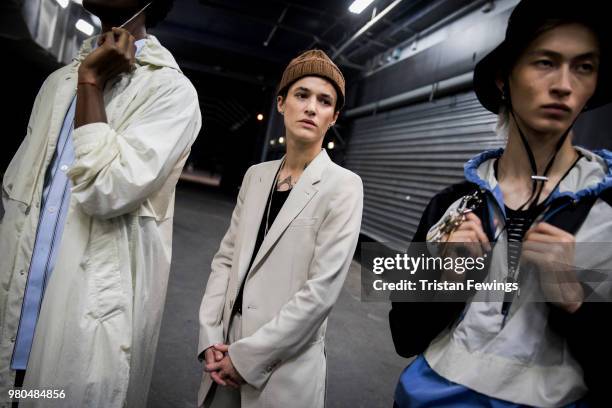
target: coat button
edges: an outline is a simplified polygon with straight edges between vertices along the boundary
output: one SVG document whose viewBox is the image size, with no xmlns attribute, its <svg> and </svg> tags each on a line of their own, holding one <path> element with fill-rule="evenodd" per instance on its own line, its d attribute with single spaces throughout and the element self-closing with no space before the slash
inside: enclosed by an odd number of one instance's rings
<svg viewBox="0 0 612 408">
<path fill-rule="evenodd" d="M 13 337 L 10 339 L 11 343 L 14 343 L 16 339 L 14 338 L 16 337 Z"/>
</svg>

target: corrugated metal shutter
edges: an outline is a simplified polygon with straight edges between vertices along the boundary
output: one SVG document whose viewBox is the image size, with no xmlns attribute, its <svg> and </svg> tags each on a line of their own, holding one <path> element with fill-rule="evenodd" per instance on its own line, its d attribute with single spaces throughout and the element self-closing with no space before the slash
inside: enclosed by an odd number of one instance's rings
<svg viewBox="0 0 612 408">
<path fill-rule="evenodd" d="M 354 120 L 345 158 L 345 166 L 360 175 L 363 181 L 365 193 L 362 233 L 377 241 L 388 243 L 392 246 L 410 241 L 417 228 L 422 212 L 433 195 L 449 185 L 463 180 L 463 163 L 483 150 L 502 146 L 503 142 L 494 132 L 497 117 L 481 107 L 473 91 L 444 98 L 431 102 L 421 103 Z"/>
</svg>

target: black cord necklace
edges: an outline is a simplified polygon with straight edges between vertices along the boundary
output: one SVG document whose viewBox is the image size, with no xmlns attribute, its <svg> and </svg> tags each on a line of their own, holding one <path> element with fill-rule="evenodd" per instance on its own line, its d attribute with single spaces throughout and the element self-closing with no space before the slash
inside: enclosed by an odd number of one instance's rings
<svg viewBox="0 0 612 408">
<path fill-rule="evenodd" d="M 532 182 L 532 190 L 529 198 L 516 210 L 519 211 L 528 205 L 527 209 L 534 209 L 538 204 L 541 194 L 548 179 L 548 174 L 553 165 L 558 153 L 563 145 L 575 123 L 577 119 L 577 116 L 572 123 L 561 136 L 557 142 L 552 156 L 545 167 L 542 175 L 538 175 L 538 171 L 536 161 L 532 150 L 520 126 L 511 103 L 509 95 L 508 98 L 509 111 L 512 116 L 524 147 L 526 151 L 532 172 L 531 178 Z"/>
</svg>

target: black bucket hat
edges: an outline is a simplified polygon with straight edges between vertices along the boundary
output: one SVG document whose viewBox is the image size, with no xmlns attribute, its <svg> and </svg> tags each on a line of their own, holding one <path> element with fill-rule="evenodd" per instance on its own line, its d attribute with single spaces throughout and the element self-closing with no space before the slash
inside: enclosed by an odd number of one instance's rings
<svg viewBox="0 0 612 408">
<path fill-rule="evenodd" d="M 612 92 L 607 62 L 610 57 L 609 46 L 607 42 L 609 33 L 603 19 L 606 14 L 602 9 L 601 3 L 594 0 L 522 0 L 514 9 L 509 20 L 504 41 L 477 63 L 474 72 L 474 90 L 481 104 L 488 110 L 497 114 L 504 103 L 502 99 L 502 93 L 495 82 L 500 75 L 507 76 L 511 68 L 524 50 L 542 31 L 543 26 L 547 23 L 557 21 L 570 23 L 574 22 L 584 24 L 593 30 L 598 35 L 601 57 L 597 87 L 594 94 L 588 102 L 585 110 L 592 109 L 606 104 L 612 101 Z"/>
</svg>

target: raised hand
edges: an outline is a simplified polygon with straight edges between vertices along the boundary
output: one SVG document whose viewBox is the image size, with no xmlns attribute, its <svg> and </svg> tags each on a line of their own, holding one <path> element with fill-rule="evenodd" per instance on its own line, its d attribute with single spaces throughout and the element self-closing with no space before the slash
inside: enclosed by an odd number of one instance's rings
<svg viewBox="0 0 612 408">
<path fill-rule="evenodd" d="M 124 72 L 130 71 L 135 59 L 136 46 L 135 45 L 135 39 L 127 30 L 120 28 L 113 28 L 112 30 L 101 35 L 98 41 L 98 47 L 87 56 L 80 65 L 78 73 L 79 77 L 79 83 L 88 83 L 97 87 L 102 90 L 107 81 Z"/>
<path fill-rule="evenodd" d="M 581 305 L 584 298 L 583 288 L 577 278 L 574 266 L 575 250 L 575 237 L 571 234 L 550 224 L 542 222 L 528 230 L 524 238 L 521 261 L 535 266 L 538 272 L 541 287 L 546 300 L 571 313 L 575 312 Z"/>
<path fill-rule="evenodd" d="M 491 247 L 488 238 L 483 229 L 481 219 L 473 213 L 470 212 L 464 215 L 464 219 L 458 227 L 449 234 L 444 235 L 441 240 L 444 244 L 443 256 L 458 257 L 482 257 L 487 252 L 491 251 Z M 444 270 L 442 274 L 442 279 L 446 281 L 462 281 L 466 275 L 450 270 Z"/>
</svg>

